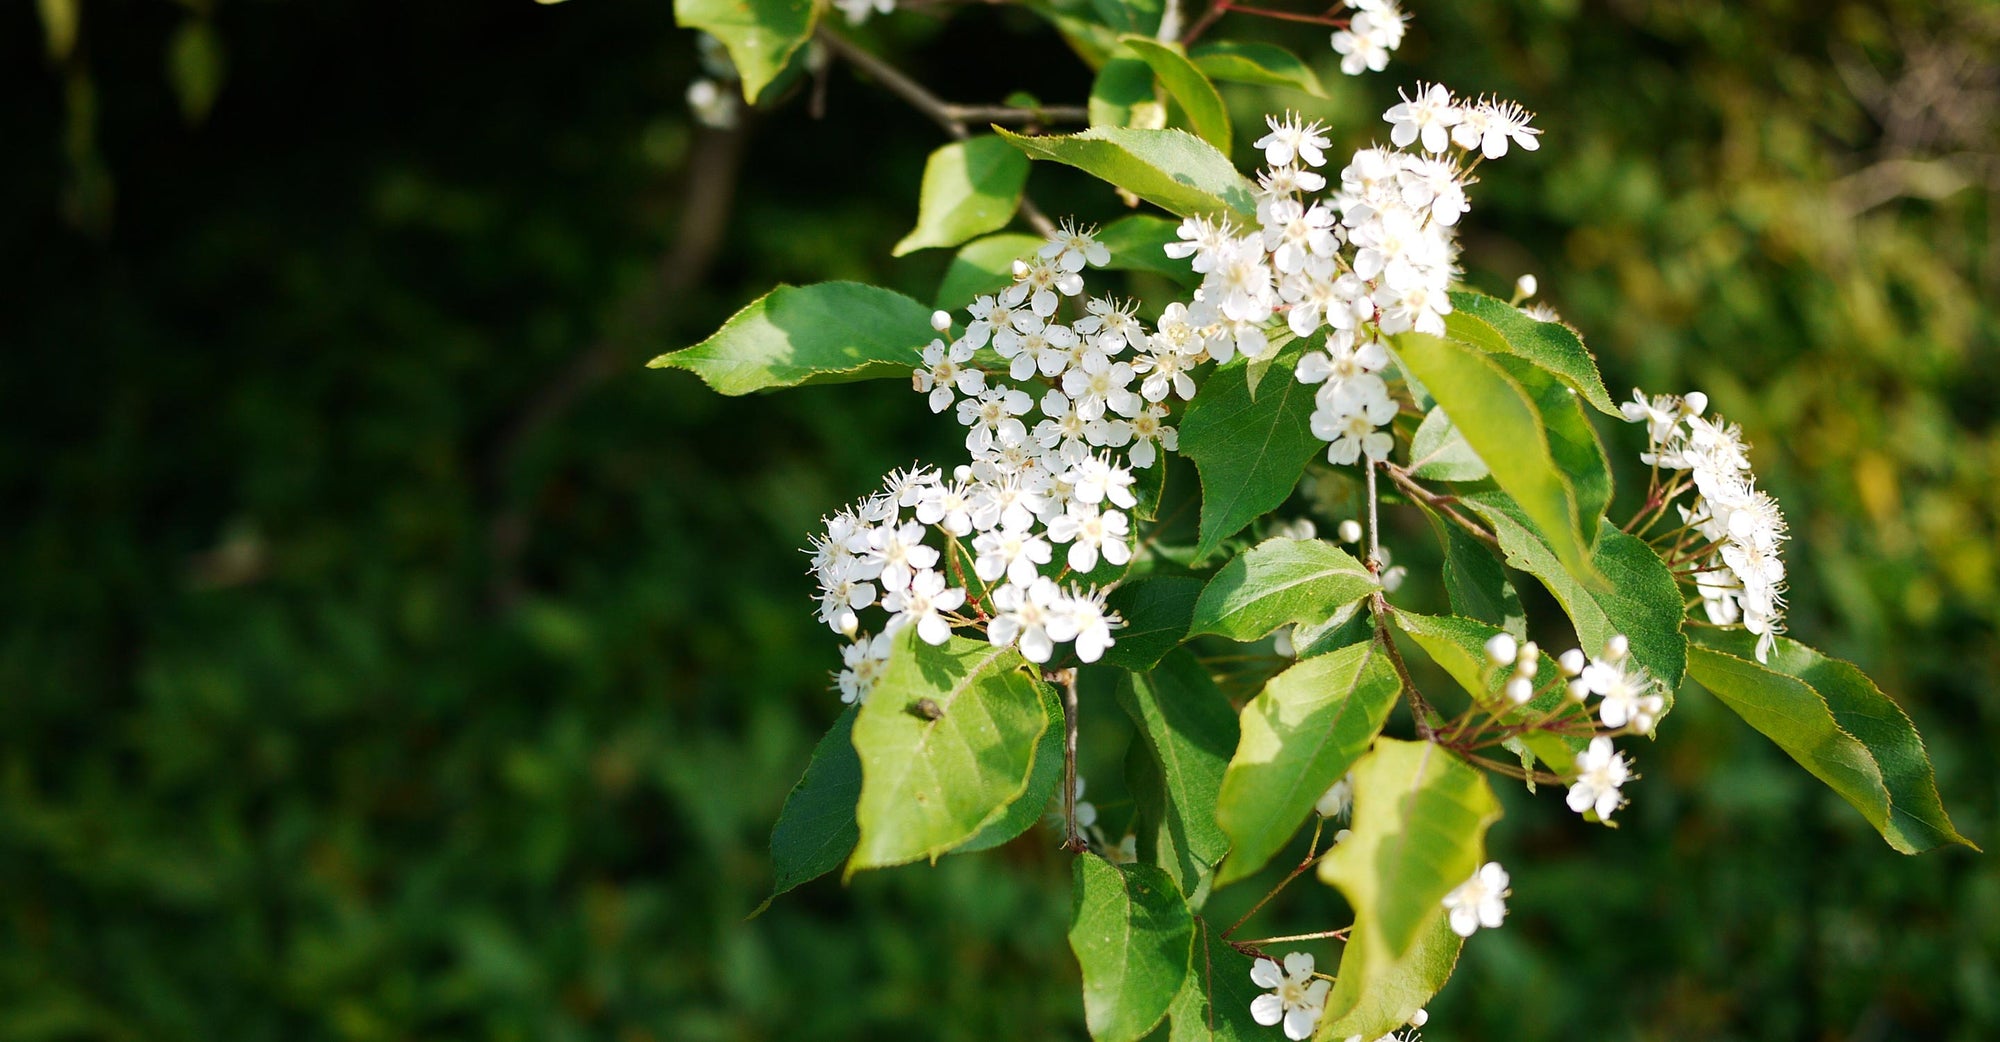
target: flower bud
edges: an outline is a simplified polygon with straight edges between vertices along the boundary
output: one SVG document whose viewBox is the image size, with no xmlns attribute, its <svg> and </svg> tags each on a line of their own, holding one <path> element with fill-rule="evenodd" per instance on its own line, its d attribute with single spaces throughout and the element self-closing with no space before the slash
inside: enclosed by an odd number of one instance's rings
<svg viewBox="0 0 2000 1042">
<path fill-rule="evenodd" d="M 1358 543 L 1364 534 L 1362 527 L 1358 521 L 1353 519 L 1347 519 L 1339 523 L 1337 533 L 1341 542 L 1348 543 Z"/>
<path fill-rule="evenodd" d="M 952 321 L 950 315 L 946 311 L 936 310 L 931 317 L 931 325 L 934 331 L 943 333 L 951 329 Z"/>
<path fill-rule="evenodd" d="M 1515 661 L 1518 651 L 1517 642 L 1511 634 L 1501 632 L 1493 635 L 1485 644 L 1485 651 L 1490 662 L 1496 666 L 1502 666 Z"/>
<path fill-rule="evenodd" d="M 1017 279 L 1025 277 L 1029 269 L 1028 265 L 1025 260 L 1015 259 L 1012 265 L 1012 274 Z"/>
<path fill-rule="evenodd" d="M 1573 648 L 1563 653 L 1558 660 L 1559 667 L 1566 677 L 1575 677 L 1581 674 L 1585 665 L 1585 656 L 1580 648 Z"/>
<path fill-rule="evenodd" d="M 1515 290 L 1519 298 L 1524 299 L 1530 298 L 1536 295 L 1538 288 L 1538 282 L 1534 274 L 1523 274 L 1517 279 Z"/>
<path fill-rule="evenodd" d="M 1273 653 L 1286 658 L 1297 658 L 1297 652 L 1293 640 L 1292 627 L 1287 626 L 1279 629 L 1273 639 Z"/>
<path fill-rule="evenodd" d="M 1566 694 L 1573 701 L 1580 703 L 1585 701 L 1589 693 L 1589 687 L 1585 682 L 1579 679 L 1569 680 L 1566 686 Z"/>
<path fill-rule="evenodd" d="M 1705 412 L 1708 404 L 1708 397 L 1705 393 L 1698 391 L 1692 391 L 1683 397 L 1684 408 L 1689 416 L 1698 416 Z"/>
<path fill-rule="evenodd" d="M 1539 668 L 1540 654 L 1538 646 L 1534 641 L 1527 641 L 1521 645 L 1515 660 L 1516 669 L 1521 675 L 1532 678 L 1537 674 Z"/>
<path fill-rule="evenodd" d="M 1606 661 L 1615 663 L 1624 659 L 1629 653 L 1629 641 L 1624 634 L 1615 634 L 1606 642 L 1604 657 Z"/>
<path fill-rule="evenodd" d="M 1393 593 L 1402 585 L 1407 576 L 1407 569 L 1402 566 L 1394 566 L 1385 570 L 1381 577 L 1381 583 L 1385 592 Z"/>
<path fill-rule="evenodd" d="M 1525 676 L 1517 674 L 1509 680 L 1505 686 L 1504 692 L 1509 701 L 1517 705 L 1525 704 L 1532 699 L 1534 691 L 1532 680 Z"/>
<path fill-rule="evenodd" d="M 1420 1008 L 1410 1017 L 1409 1026 L 1420 1028 L 1424 1026 L 1428 1020 L 1428 1014 L 1426 1009 Z"/>
</svg>

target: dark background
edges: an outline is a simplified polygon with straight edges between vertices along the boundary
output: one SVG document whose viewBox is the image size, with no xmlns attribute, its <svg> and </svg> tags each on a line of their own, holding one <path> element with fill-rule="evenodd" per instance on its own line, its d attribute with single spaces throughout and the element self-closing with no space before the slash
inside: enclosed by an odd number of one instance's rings
<svg viewBox="0 0 2000 1042">
<path fill-rule="evenodd" d="M 810 86 L 730 135 L 694 128 L 683 100 L 696 49 L 663 2 L 305 4 L 263 0 L 83 0 L 74 39 L 51 38 L 33 3 L 0 9 L 0 244 L 8 261 L 0 328 L 0 1039 L 1081 1039 L 1064 861 L 1044 832 L 987 855 L 813 884 L 745 923 L 770 883 L 763 839 L 813 742 L 835 716 L 836 641 L 811 619 L 801 546 L 818 515 L 869 489 L 888 466 L 952 453 L 953 430 L 894 382 L 729 401 L 644 360 L 697 339 L 773 283 L 859 278 L 929 298 L 947 250 L 891 261 L 937 130 L 840 67 L 811 119 Z M 1411 2 L 1411 38 L 1387 73 L 1337 83 L 1332 102 L 1228 86 L 1245 147 L 1261 112 L 1291 104 L 1333 121 L 1340 148 L 1365 143 L 1398 85 L 1433 76 L 1539 110 L 1545 148 L 1486 168 L 1465 233 L 1469 282 L 1498 292 L 1526 269 L 1594 347 L 1612 388 L 1703 389 L 1751 434 L 1759 473 L 1792 517 L 1793 633 L 1870 670 L 1918 722 L 1960 830 L 1990 845 L 1996 827 L 1996 519 L 2000 511 L 2000 235 L 2000 20 L 1991 4 Z M 1582 827 L 1551 797 L 1511 798 L 1494 842 L 1517 890 L 1507 928 L 1477 937 L 1432 1016 L 1432 1039 L 1984 1039 L 2000 1037 L 2000 862 L 1959 849 L 1909 859 L 1713 701 L 1690 688 L 1641 762 L 1634 804 L 1616 831 Z M 952 100 L 993 101 L 1023 86 L 1054 102 L 1080 101 L 1089 76 L 1033 18 L 979 9 L 950 23 L 899 13 L 859 34 Z M 1038 169 L 1030 188 L 1050 212 L 1115 217 L 1116 202 L 1082 179 Z M 1334 74 L 1324 32 L 1232 15 L 1218 33 L 1283 41 Z M 1085 750 L 1107 821 L 1119 821 L 1116 726 Z M 1301 891 L 1272 922 L 1304 930 L 1331 897 Z M 1422 523 L 1408 519 L 1407 561 L 1422 583 Z"/>
</svg>

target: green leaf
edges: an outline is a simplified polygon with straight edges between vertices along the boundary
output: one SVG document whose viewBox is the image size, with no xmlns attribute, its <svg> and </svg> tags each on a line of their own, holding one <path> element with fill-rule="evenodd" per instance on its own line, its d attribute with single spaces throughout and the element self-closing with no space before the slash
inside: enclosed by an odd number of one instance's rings
<svg viewBox="0 0 2000 1042">
<path fill-rule="evenodd" d="M 1186 640 L 1197 601 L 1204 585 L 1201 579 L 1185 576 L 1147 576 L 1128 581 L 1111 592 L 1106 605 L 1125 619 L 1126 626 L 1116 632 L 1116 641 L 1104 654 L 1102 662 L 1135 671 L 1150 670 L 1168 653 Z"/>
<path fill-rule="evenodd" d="M 1444 581 L 1453 613 L 1490 624 L 1508 632 L 1520 640 L 1526 640 L 1525 610 L 1502 564 L 1493 551 L 1456 525 L 1439 519 L 1436 523 L 1445 544 Z"/>
<path fill-rule="evenodd" d="M 1197 917 L 1197 934 L 1186 981 L 1170 1009 L 1170 1029 L 1167 1042 L 1274 1042 L 1273 1028 L 1258 1025 L 1250 1013 L 1251 1003 L 1265 991 L 1250 981 L 1251 958 L 1232 948 L 1216 929 Z"/>
<path fill-rule="evenodd" d="M 1144 36 L 1127 35 L 1120 41 L 1152 69 L 1168 92 L 1181 107 L 1197 135 L 1227 154 L 1232 145 L 1232 130 L 1227 110 L 1213 83 L 1176 45 L 1168 45 Z"/>
<path fill-rule="evenodd" d="M 1630 642 L 1632 656 L 1654 676 L 1665 681 L 1668 710 L 1685 669 L 1687 641 L 1681 629 L 1684 618 L 1679 589 L 1669 568 L 1645 542 L 1621 531 L 1607 521 L 1600 526 L 1600 537 L 1590 559 L 1591 572 L 1606 580 L 1600 589 L 1579 583 L 1540 536 L 1529 527 L 1519 506 L 1500 493 L 1482 492 L 1462 496 L 1460 501 L 1492 526 L 1510 566 L 1535 576 L 1563 606 L 1586 653 L 1596 656 L 1613 634 L 1624 634 Z"/>
<path fill-rule="evenodd" d="M 974 853 L 1002 845 L 1021 835 L 1042 819 L 1059 789 L 1064 767 L 1065 729 L 1059 725 L 1064 711 L 1055 689 L 1047 684 L 1037 684 L 1042 699 L 1044 712 L 1050 723 L 1036 744 L 1033 763 L 1026 788 L 1020 797 L 992 814 L 973 837 L 952 850 L 952 854 Z"/>
<path fill-rule="evenodd" d="M 1001 233 L 977 239 L 961 248 L 949 266 L 935 296 L 935 305 L 939 309 L 955 312 L 961 311 L 979 296 L 995 294 L 1013 283 L 1012 263 L 1037 251 L 1045 240 L 1038 236 L 1020 233 Z"/>
<path fill-rule="evenodd" d="M 1549 371 L 1580 394 L 1596 409 L 1613 416 L 1622 416 L 1603 383 L 1592 356 L 1575 330 L 1559 322 L 1541 322 L 1504 301 L 1481 293 L 1455 291 L 1448 294 L 1454 308 L 1453 315 L 1472 319 L 1490 328 L 1510 352 L 1524 358 Z M 1449 335 L 1460 337 L 1461 331 L 1453 328 Z M 1454 320 L 1447 318 L 1449 328 Z"/>
<path fill-rule="evenodd" d="M 1339 1042 L 1357 1035 L 1364 1039 L 1378 1039 L 1403 1026 L 1439 992 L 1452 973 L 1464 942 L 1449 927 L 1447 913 L 1440 906 L 1419 929 L 1416 942 L 1401 957 L 1389 958 L 1369 924 L 1357 922 L 1344 949 L 1335 984 L 1314 1037 L 1325 1042 Z"/>
<path fill-rule="evenodd" d="M 1214 812 L 1224 770 L 1237 743 L 1237 719 L 1231 704 L 1191 653 L 1178 649 L 1168 655 L 1150 672 L 1124 674 L 1118 689 L 1118 699 L 1138 727 L 1139 736 L 1156 767 L 1164 798 L 1160 807 L 1141 807 L 1155 843 L 1160 865 L 1174 874 L 1183 894 L 1197 895 L 1212 868 L 1228 850 L 1229 842 L 1216 822 Z M 1142 833 L 1142 856 L 1145 852 L 1147 835 Z"/>
<path fill-rule="evenodd" d="M 1743 630 L 1700 629 L 1690 654 L 1689 671 L 1694 679 L 1852 805 L 1897 851 L 1911 855 L 1953 843 L 1978 848 L 1957 832 L 1941 802 L 1923 742 L 1902 709 L 1857 668 L 1784 637 L 1778 638 L 1767 665 L 1754 661 L 1755 636 Z"/>
<path fill-rule="evenodd" d="M 1489 468 L 1453 425 L 1442 409 L 1433 407 L 1425 416 L 1414 435 L 1410 451 L 1410 470 L 1413 477 L 1426 480 L 1459 481 L 1476 481 L 1489 476 Z"/>
<path fill-rule="evenodd" d="M 1092 7 L 1106 26 L 1121 34 L 1138 33 L 1149 37 L 1157 31 L 1164 11 L 1160 0 L 1092 0 Z"/>
<path fill-rule="evenodd" d="M 754 915 L 762 912 L 775 898 L 839 866 L 853 848 L 860 833 L 854 816 L 861 789 L 861 766 L 851 738 L 858 707 L 847 708 L 815 748 L 804 775 L 789 793 L 771 835 L 770 846 L 774 871 L 773 890 Z"/>
<path fill-rule="evenodd" d="M 936 648 L 920 641 L 911 627 L 897 637 L 892 657 L 855 721 L 853 741 L 861 759 L 863 784 L 857 810 L 860 836 L 846 873 L 937 857 L 969 840 L 1028 791 L 1040 738 L 1053 723 L 1046 710 L 1050 702 L 1018 651 L 956 636 Z M 930 699 L 937 711 L 935 720 L 912 710 L 919 699 Z"/>
<path fill-rule="evenodd" d="M 1380 731 L 1402 690 L 1397 673 L 1377 643 L 1367 642 L 1298 662 L 1273 678 L 1240 714 L 1241 737 L 1226 770 L 1214 815 L 1233 845 L 1217 875 L 1217 887 L 1254 874 L 1288 843 L 1321 796 L 1352 767 Z"/>
<path fill-rule="evenodd" d="M 1177 222 L 1147 214 L 1135 214 L 1111 222 L 1097 233 L 1096 237 L 1111 253 L 1111 269 L 1145 271 L 1163 275 L 1184 285 L 1195 285 L 1200 277 L 1193 272 L 1188 259 L 1169 258 L 1164 251 L 1165 245 L 1178 241 Z"/>
<path fill-rule="evenodd" d="M 1073 871 L 1075 904 L 1068 940 L 1082 971 L 1086 1023 L 1091 1036 L 1099 1042 L 1137 1042 L 1161 1022 L 1188 974 L 1194 933 L 1192 915 L 1167 873 L 1150 865 L 1115 865 L 1092 853 L 1076 857 Z"/>
<path fill-rule="evenodd" d="M 1240 175 L 1227 157 L 1202 140 L 1181 130 L 1096 127 L 1077 134 L 1062 136 L 1024 136 L 1002 129 L 997 132 L 1031 157 L 1072 165 L 1181 216 L 1210 215 L 1232 210 L 1243 217 L 1255 214 L 1255 186 Z"/>
<path fill-rule="evenodd" d="M 1189 52 L 1194 64 L 1212 79 L 1248 84 L 1291 88 L 1321 99 L 1327 96 L 1315 71 L 1292 52 L 1270 44 L 1251 42 L 1219 41 L 1200 44 Z"/>
<path fill-rule="evenodd" d="M 1502 813 L 1483 773 L 1443 747 L 1427 742 L 1407 742 L 1384 737 L 1354 767 L 1354 809 L 1350 835 L 1319 866 L 1320 879 L 1340 889 L 1355 912 L 1357 932 L 1365 928 L 1382 963 L 1402 959 L 1437 915 L 1446 894 L 1471 877 L 1483 862 L 1483 838 L 1488 828 Z"/>
<path fill-rule="evenodd" d="M 1290 623 L 1316 624 L 1331 618 L 1337 611 L 1376 590 L 1377 583 L 1364 564 L 1328 541 L 1278 537 L 1263 542 L 1227 562 L 1207 584 L 1195 606 L 1191 634 L 1215 633 L 1240 642 L 1257 640 Z"/>
<path fill-rule="evenodd" d="M 920 209 L 916 227 L 895 246 L 891 255 L 900 256 L 925 248 L 957 245 L 1006 225 L 1015 213 L 1030 167 L 1025 155 L 997 137 L 988 135 L 948 144 L 934 151 L 927 160 L 920 195 Z"/>
<path fill-rule="evenodd" d="M 811 0 L 674 0 L 675 19 L 681 27 L 704 30 L 722 42 L 741 77 L 744 98 L 756 103 L 767 86 L 783 71 L 812 32 L 820 6 Z"/>
<path fill-rule="evenodd" d="M 1573 573 L 1594 585 L 1600 582 L 1590 570 L 1590 552 L 1601 516 L 1611 497 L 1611 479 L 1603 451 L 1573 392 L 1545 371 L 1517 357 L 1492 354 L 1461 342 L 1408 332 L 1395 338 L 1398 357 L 1425 385 L 1478 456 L 1486 462 L 1497 484 L 1511 495 Z"/>
<path fill-rule="evenodd" d="M 1133 110 L 1140 105 L 1157 105 L 1154 72 L 1150 66 L 1136 58 L 1119 57 L 1108 60 L 1095 76 L 1087 104 L 1088 119 L 1091 126 L 1127 127 L 1135 123 Z"/>
<path fill-rule="evenodd" d="M 1213 371 L 1202 384 L 1179 426 L 1180 452 L 1194 462 L 1200 474 L 1202 489 L 1200 532 L 1194 558 L 1200 561 L 1247 524 L 1282 505 L 1296 487 L 1308 461 L 1326 445 L 1311 434 L 1308 420 L 1315 406 L 1313 388 L 1290 378 L 1262 382 L 1254 392 L 1250 386 L 1250 366 L 1230 366 Z M 1290 367 L 1281 358 L 1282 372 Z"/>
<path fill-rule="evenodd" d="M 907 377 L 916 366 L 923 346 L 937 336 L 929 325 L 931 310 L 921 303 L 889 290 L 851 282 L 826 282 L 803 287 L 780 286 L 736 313 L 714 334 L 697 345 L 658 356 L 647 364 L 652 368 L 681 368 L 696 373 L 717 392 L 727 395 L 806 384 L 849 382 L 882 377 Z"/>
</svg>

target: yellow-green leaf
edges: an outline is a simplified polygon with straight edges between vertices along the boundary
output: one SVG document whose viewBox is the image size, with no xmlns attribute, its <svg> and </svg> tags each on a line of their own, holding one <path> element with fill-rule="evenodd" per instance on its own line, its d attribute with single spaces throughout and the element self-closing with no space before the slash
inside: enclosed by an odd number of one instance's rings
<svg viewBox="0 0 2000 1042">
<path fill-rule="evenodd" d="M 934 151 L 926 163 L 920 195 L 919 214 L 915 228 L 894 247 L 892 254 L 899 256 L 921 249 L 956 245 L 1006 225 L 1015 213 L 1028 174 L 1029 162 L 1021 152 L 997 137 L 988 135 L 948 144 Z"/>
</svg>

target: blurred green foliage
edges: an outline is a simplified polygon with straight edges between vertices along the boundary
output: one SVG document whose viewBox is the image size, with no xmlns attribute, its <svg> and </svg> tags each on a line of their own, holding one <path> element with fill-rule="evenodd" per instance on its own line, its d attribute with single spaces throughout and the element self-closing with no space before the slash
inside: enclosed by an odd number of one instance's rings
<svg viewBox="0 0 2000 1042">
<path fill-rule="evenodd" d="M 800 544 L 815 518 L 909 458 L 949 453 L 952 433 L 894 383 L 723 401 L 686 376 L 639 370 L 658 351 L 694 341 L 771 283 L 855 277 L 927 298 L 946 257 L 887 257 L 909 224 L 933 127 L 837 68 L 813 120 L 810 82 L 736 136 L 693 128 L 681 100 L 696 50 L 662 4 L 296 5 L 45 2 L 0 11 L 2 246 L 15 263 L 5 307 L 0 547 L 0 1039 L 614 1039 L 1081 1038 L 1064 859 L 1039 835 L 989 854 L 810 885 L 745 923 L 770 881 L 763 838 L 837 701 L 825 688 L 836 642 L 810 620 Z M 1399 83 L 1434 76 L 1538 109 L 1547 147 L 1489 171 L 1467 231 L 1469 281 L 1499 291 L 1526 270 L 1596 349 L 1612 387 L 1702 388 L 1758 442 L 1757 467 L 1793 518 L 1794 632 L 1875 674 L 1928 736 L 1941 791 L 1969 837 L 2000 841 L 1996 800 L 2000 345 L 2000 16 L 1983 3 L 1412 3 L 1412 37 L 1389 73 L 1354 81 L 1334 75 L 1322 34 L 1230 16 L 1221 33 L 1282 41 L 1313 58 L 1336 97 L 1309 107 L 1359 144 Z M 1509 927 L 1480 937 L 1432 1014 L 1436 1039 L 1984 1039 L 2000 1035 L 2000 869 L 1989 855 L 1895 856 L 1850 811 L 1709 699 L 1690 692 L 1639 764 L 1646 777 L 1618 831 L 1583 829 L 1554 800 L 1513 793 L 1495 839 L 1517 882 Z M 1018 11 L 975 10 L 942 27 L 916 13 L 871 23 L 868 36 L 952 100 L 991 101 L 1018 87 L 1066 103 L 1088 90 L 1080 65 L 972 56 L 1059 53 L 1054 35 Z M 1086 769 L 1108 821 L 1119 821 L 1117 767 L 1127 733 L 1107 691 L 1086 690 Z M 1030 187 L 1046 210 L 1114 217 L 1117 204 L 1085 181 L 1037 169 Z M 1306 885 L 1280 903 L 1288 926 L 1336 914 L 1332 893 Z M 1227 87 L 1237 126 L 1305 97 Z M 1394 544 L 1421 581 L 1427 533 L 1413 516 Z M 1227 921 L 1256 895 L 1219 894 L 1210 915 Z"/>
</svg>

